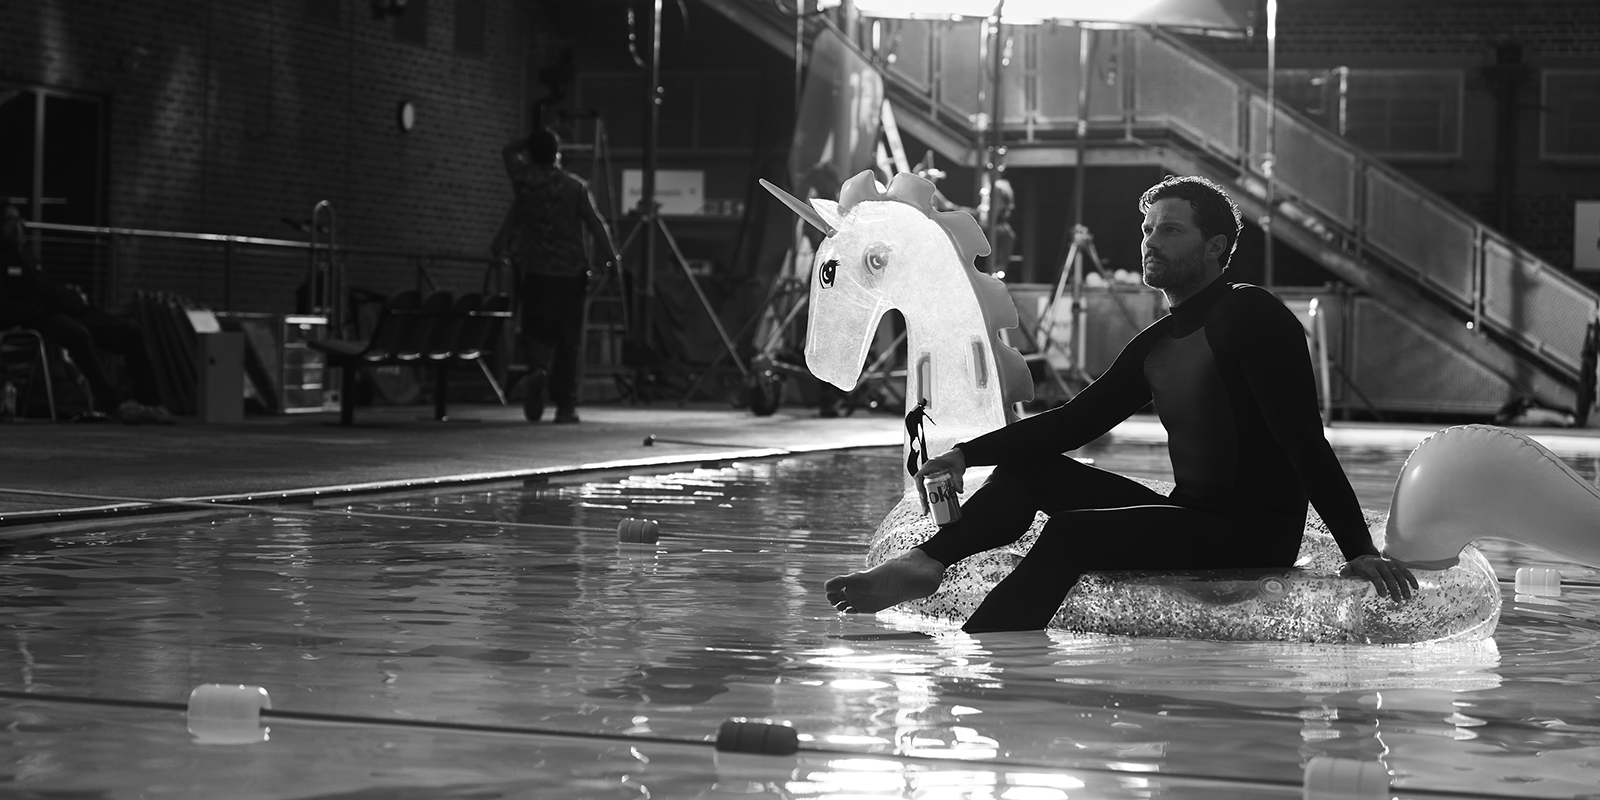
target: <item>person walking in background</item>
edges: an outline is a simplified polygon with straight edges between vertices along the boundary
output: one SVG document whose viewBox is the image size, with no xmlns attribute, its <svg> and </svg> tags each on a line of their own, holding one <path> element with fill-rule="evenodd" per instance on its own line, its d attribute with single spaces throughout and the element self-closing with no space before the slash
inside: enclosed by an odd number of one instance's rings
<svg viewBox="0 0 1600 800">
<path fill-rule="evenodd" d="M 586 182 L 561 167 L 559 136 L 548 128 L 540 128 L 525 138 L 509 142 L 501 153 L 516 196 L 494 239 L 491 254 L 498 260 L 509 260 L 516 276 L 521 310 L 521 329 L 528 368 L 524 413 L 527 421 L 538 421 L 543 416 L 546 389 L 556 408 L 555 423 L 577 423 L 579 360 L 585 299 L 591 252 L 584 235 L 587 230 L 612 269 L 621 261 L 614 242 Z"/>
<path fill-rule="evenodd" d="M 95 413 L 131 424 L 173 424 L 174 418 L 164 405 L 140 327 L 88 304 L 76 288 L 48 280 L 24 245 L 23 219 L 12 205 L 5 203 L 0 226 L 0 330 L 21 327 L 38 331 L 47 343 L 65 349 L 89 385 Z M 121 355 L 131 387 L 127 388 L 114 384 L 99 357 L 100 349 Z"/>
</svg>

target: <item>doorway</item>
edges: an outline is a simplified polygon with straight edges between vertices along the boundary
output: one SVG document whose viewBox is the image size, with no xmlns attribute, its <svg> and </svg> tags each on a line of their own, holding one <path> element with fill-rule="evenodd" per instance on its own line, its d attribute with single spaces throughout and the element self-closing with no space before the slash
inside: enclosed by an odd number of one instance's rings
<svg viewBox="0 0 1600 800">
<path fill-rule="evenodd" d="M 104 224 L 105 109 L 101 98 L 49 89 L 0 83 L 0 142 L 7 143 L 0 150 L 0 196 L 12 204 L 27 221 L 96 227 Z M 91 237 L 34 230 L 27 247 L 55 280 L 80 285 L 95 301 L 106 298 L 109 279 L 104 248 L 97 246 Z"/>
</svg>

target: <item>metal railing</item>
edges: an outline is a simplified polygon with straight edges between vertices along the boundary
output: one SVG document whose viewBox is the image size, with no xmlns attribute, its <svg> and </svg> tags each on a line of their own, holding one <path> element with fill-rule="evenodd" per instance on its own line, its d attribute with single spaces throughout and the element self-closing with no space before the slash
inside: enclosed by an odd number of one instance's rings
<svg viewBox="0 0 1600 800">
<path fill-rule="evenodd" d="M 313 303 L 339 309 L 348 308 L 348 291 L 364 288 L 384 295 L 410 285 L 421 290 L 501 292 L 511 290 L 505 267 L 484 255 L 340 245 L 322 238 L 315 242 L 209 233 L 25 222 L 29 235 L 37 238 L 45 272 L 80 283 L 98 305 L 118 308 L 140 291 L 165 291 L 212 310 L 291 313 Z M 314 291 L 314 276 L 325 267 L 337 278 L 331 283 L 332 297 L 296 296 Z"/>
<path fill-rule="evenodd" d="M 1496 332 L 1554 374 L 1570 382 L 1578 380 L 1586 325 L 1600 313 L 1600 296 L 1420 184 L 1280 103 L 1276 121 L 1275 194 L 1289 206 L 1286 217 L 1317 226 L 1326 240 L 1399 273 L 1473 322 L 1475 329 Z M 1231 74 L 1175 38 L 1159 32 L 1136 32 L 1136 62 L 1130 70 L 1139 85 L 1208 87 L 1207 106 L 1235 106 L 1246 118 L 1236 141 L 1225 136 L 1225 116 L 1213 110 L 1196 113 L 1192 100 L 1168 89 L 1134 92 L 1138 102 L 1132 112 L 1142 121 L 1166 120 L 1176 130 L 1201 132 L 1193 138 L 1246 173 L 1263 180 L 1268 109 L 1264 93 L 1242 77 Z"/>
<path fill-rule="evenodd" d="M 1578 381 L 1586 325 L 1600 313 L 1600 296 L 1417 182 L 1280 102 L 1276 111 L 1274 196 L 1280 224 L 1304 224 L 1329 246 L 1405 279 L 1442 306 L 1472 322 L 1474 331 L 1494 333 L 1523 357 L 1569 384 Z M 1214 62 L 1178 38 L 1158 30 L 1097 32 L 1089 131 L 1104 143 L 1107 134 L 1128 142 L 1136 131 L 1159 129 L 1231 169 L 1245 189 L 1264 187 L 1269 108 L 1265 90 Z M 1013 63 L 1024 67 L 1005 78 L 1008 97 L 1005 131 L 1009 141 L 1041 142 L 1065 132 L 1075 114 L 1077 38 L 1008 27 L 1021 38 Z M 938 75 L 914 81 L 898 63 L 883 63 L 891 97 L 913 96 L 910 108 L 922 108 L 947 123 L 961 116 Z M 944 42 L 959 29 L 932 25 L 925 38 L 937 64 Z M 1039 65 L 1057 65 L 1048 80 Z"/>
</svg>

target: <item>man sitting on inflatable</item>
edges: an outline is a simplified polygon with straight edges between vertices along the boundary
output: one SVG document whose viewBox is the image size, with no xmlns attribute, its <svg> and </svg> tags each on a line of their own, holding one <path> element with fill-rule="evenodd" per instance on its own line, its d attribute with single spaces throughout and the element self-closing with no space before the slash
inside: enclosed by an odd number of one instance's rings
<svg viewBox="0 0 1600 800">
<path fill-rule="evenodd" d="M 1379 554 L 1371 541 L 1355 494 L 1322 430 L 1309 354 L 1299 320 L 1267 290 L 1227 280 L 1224 274 L 1242 226 L 1239 209 L 1220 187 L 1200 177 L 1169 177 L 1143 193 L 1143 282 L 1165 293 L 1172 312 L 1134 337 L 1102 376 L 1060 407 L 979 436 L 929 460 L 914 476 L 926 510 L 925 476 L 948 470 L 959 492 L 967 466 L 996 465 L 991 477 L 963 506 L 961 516 L 923 544 L 869 570 L 832 578 L 824 584 L 827 598 L 840 611 L 870 613 L 936 592 L 946 568 L 969 556 L 1013 543 L 1028 530 L 1038 510 L 1050 516 L 1037 542 L 1013 572 L 992 590 L 962 628 L 969 632 L 1044 629 L 1080 576 L 1089 571 L 1291 568 L 1299 551 L 1310 499 L 1348 560 L 1341 574 L 1364 578 L 1395 602 L 1409 599 L 1418 582 L 1408 568 Z M 1176 489 L 1167 497 L 1123 476 L 1088 466 L 1063 454 L 1097 439 L 1152 401 L 1167 434 Z"/>
</svg>

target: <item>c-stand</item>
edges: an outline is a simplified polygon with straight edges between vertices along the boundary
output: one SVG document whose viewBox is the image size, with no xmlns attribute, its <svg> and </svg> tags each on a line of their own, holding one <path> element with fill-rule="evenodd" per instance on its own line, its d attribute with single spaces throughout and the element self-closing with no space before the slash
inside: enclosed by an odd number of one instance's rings
<svg viewBox="0 0 1600 800">
<path fill-rule="evenodd" d="M 659 211 L 659 204 L 641 202 L 638 209 L 639 217 L 619 248 L 619 254 L 625 256 L 631 245 L 638 239 L 641 232 L 645 233 L 644 239 L 648 241 L 657 230 L 667 244 L 675 262 L 693 290 L 701 306 L 712 323 L 720 338 L 724 348 L 724 354 L 732 356 L 742 375 L 748 379 L 750 372 L 738 355 L 737 349 L 690 267 L 677 242 Z M 641 331 L 634 334 L 641 339 L 635 345 L 648 346 L 648 332 Z M 654 297 L 646 297 L 645 303 L 652 301 Z M 649 320 L 650 314 L 640 315 Z"/>
<path fill-rule="evenodd" d="M 1030 333 L 1040 356 L 1045 358 L 1053 347 L 1067 357 L 1072 378 L 1085 386 L 1094 379 L 1086 371 L 1087 355 L 1087 319 L 1084 287 L 1085 257 L 1092 261 L 1092 269 L 1110 284 L 1090 231 L 1086 226 L 1079 224 L 1072 228 L 1073 239 L 1051 297 L 1039 314 L 1038 327 Z M 1054 310 L 1070 287 L 1071 326 L 1066 350 L 1054 335 Z M 1111 290 L 1111 295 L 1130 327 L 1136 331 L 1140 328 L 1137 321 L 1119 294 Z M 1057 383 L 1071 394 L 1058 375 Z"/>
</svg>

